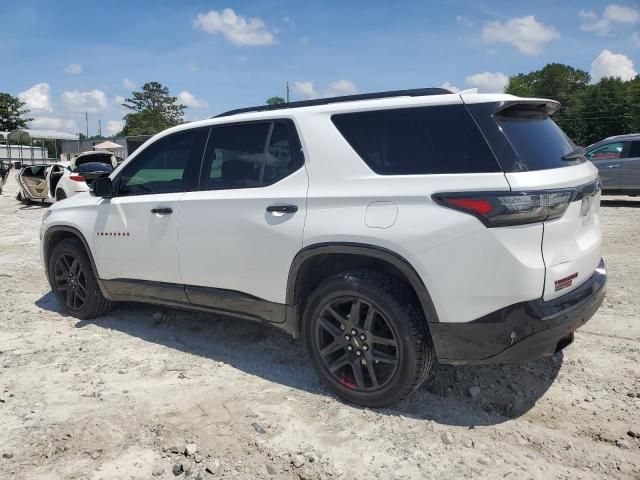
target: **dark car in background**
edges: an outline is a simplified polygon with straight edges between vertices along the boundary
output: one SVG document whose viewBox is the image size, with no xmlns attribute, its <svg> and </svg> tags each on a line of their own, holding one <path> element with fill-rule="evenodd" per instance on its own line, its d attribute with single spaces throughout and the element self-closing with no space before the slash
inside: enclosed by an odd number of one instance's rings
<svg viewBox="0 0 640 480">
<path fill-rule="evenodd" d="M 586 148 L 586 157 L 598 168 L 604 194 L 640 195 L 640 133 L 636 134 L 622 135 L 606 138 Z"/>
</svg>

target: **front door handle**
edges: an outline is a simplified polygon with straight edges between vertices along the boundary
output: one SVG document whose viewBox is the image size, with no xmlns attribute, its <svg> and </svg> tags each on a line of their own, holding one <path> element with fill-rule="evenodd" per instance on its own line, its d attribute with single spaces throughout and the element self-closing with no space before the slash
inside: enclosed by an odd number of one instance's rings
<svg viewBox="0 0 640 480">
<path fill-rule="evenodd" d="M 298 211 L 298 207 L 295 205 L 288 204 L 290 205 L 271 205 L 266 208 L 267 212 L 274 213 L 278 213 L 282 214 L 289 213 L 294 213 Z"/>
<path fill-rule="evenodd" d="M 172 208 L 164 207 L 162 208 L 155 208 L 151 209 L 151 213 L 161 215 L 168 215 L 173 213 L 173 212 Z"/>
<path fill-rule="evenodd" d="M 610 165 L 606 167 L 610 169 L 621 167 L 620 166 L 619 164 L 618 164 L 614 165 Z"/>
</svg>

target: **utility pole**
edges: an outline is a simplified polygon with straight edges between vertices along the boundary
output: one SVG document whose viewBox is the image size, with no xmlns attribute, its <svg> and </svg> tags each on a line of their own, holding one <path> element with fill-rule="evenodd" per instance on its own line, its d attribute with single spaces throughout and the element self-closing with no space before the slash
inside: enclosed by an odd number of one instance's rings
<svg viewBox="0 0 640 480">
<path fill-rule="evenodd" d="M 86 137 L 89 138 L 89 134 L 88 119 L 88 112 L 85 112 L 85 116 L 86 132 Z"/>
<path fill-rule="evenodd" d="M 287 80 L 286 85 L 286 103 L 289 103 L 290 101 L 290 90 L 289 83 Z"/>
<path fill-rule="evenodd" d="M 101 123 L 101 119 L 99 119 L 98 122 L 98 135 L 101 139 L 102 138 Z"/>
</svg>

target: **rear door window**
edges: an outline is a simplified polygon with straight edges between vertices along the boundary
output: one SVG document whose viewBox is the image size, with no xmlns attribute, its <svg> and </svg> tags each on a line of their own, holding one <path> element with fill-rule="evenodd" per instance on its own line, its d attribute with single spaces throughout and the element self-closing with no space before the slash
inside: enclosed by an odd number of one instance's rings
<svg viewBox="0 0 640 480">
<path fill-rule="evenodd" d="M 545 110 L 533 108 L 525 104 L 508 108 L 497 113 L 496 118 L 509 141 L 528 170 L 538 170 L 558 168 L 573 165 L 577 161 L 567 161 L 562 159 L 563 156 L 573 151 L 576 147 L 573 143 L 560 128 L 550 117 Z"/>
<path fill-rule="evenodd" d="M 439 174 L 500 172 L 501 168 L 476 125 L 464 105 L 437 106 L 395 109 L 341 114 L 332 115 L 332 121 L 344 138 L 368 166 L 375 172 L 382 175 Z"/>
<path fill-rule="evenodd" d="M 634 141 L 630 143 L 628 155 L 629 158 L 640 158 L 640 141 Z"/>
<path fill-rule="evenodd" d="M 284 121 L 264 122 L 234 124 L 212 127 L 208 146 L 204 157 L 200 188 L 206 190 L 241 188 L 254 188 L 272 184 L 287 176 L 302 166 L 302 158 L 294 145 L 291 127 Z"/>
</svg>

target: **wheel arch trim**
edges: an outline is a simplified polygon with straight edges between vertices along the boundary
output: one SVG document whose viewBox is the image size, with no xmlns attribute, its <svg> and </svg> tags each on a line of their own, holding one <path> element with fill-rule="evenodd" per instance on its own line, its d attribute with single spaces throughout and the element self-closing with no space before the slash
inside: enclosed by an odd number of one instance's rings
<svg viewBox="0 0 640 480">
<path fill-rule="evenodd" d="M 71 234 L 81 241 L 90 260 L 94 275 L 99 279 L 98 270 L 93 255 L 93 253 L 84 235 L 75 227 L 64 225 L 55 225 L 50 227 L 45 231 L 42 242 L 43 256 L 43 261 L 45 270 L 48 274 L 48 258 L 50 250 L 50 243 L 52 235 L 56 233 L 63 232 L 69 233 Z"/>
<path fill-rule="evenodd" d="M 305 262 L 319 255 L 336 254 L 359 255 L 374 258 L 388 263 L 400 271 L 415 292 L 426 316 L 428 322 L 439 322 L 436 310 L 427 288 L 419 275 L 412 265 L 402 256 L 386 248 L 369 244 L 350 242 L 325 242 L 307 246 L 298 252 L 294 258 L 291 265 L 288 278 L 286 296 L 286 303 L 291 306 L 296 304 L 296 292 L 299 274 Z"/>
</svg>

